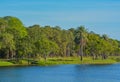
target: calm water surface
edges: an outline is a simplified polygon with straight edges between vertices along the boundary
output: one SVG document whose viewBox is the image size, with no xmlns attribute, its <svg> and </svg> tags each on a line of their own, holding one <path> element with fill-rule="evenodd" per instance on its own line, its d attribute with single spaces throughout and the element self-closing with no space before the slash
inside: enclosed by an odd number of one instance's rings
<svg viewBox="0 0 120 82">
<path fill-rule="evenodd" d="M 20 67 L 0 67 L 0 82 L 120 82 L 120 64 L 115 64 L 113 65 L 67 65 L 51 66 L 42 67 L 40 66 L 36 66 Z"/>
</svg>

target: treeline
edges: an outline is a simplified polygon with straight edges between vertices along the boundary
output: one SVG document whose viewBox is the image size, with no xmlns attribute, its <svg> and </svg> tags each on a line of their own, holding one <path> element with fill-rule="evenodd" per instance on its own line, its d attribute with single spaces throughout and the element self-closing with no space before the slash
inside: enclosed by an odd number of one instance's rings
<svg viewBox="0 0 120 82">
<path fill-rule="evenodd" d="M 21 21 L 17 18 L 15 17 L 7 16 L 5 17 L 1 17 L 0 20 L 0 58 L 12 59 L 27 58 L 37 58 L 41 57 L 45 59 L 48 57 L 59 57 L 80 56 L 80 59 L 83 60 L 83 56 L 89 56 L 94 58 L 92 59 L 97 59 L 101 57 L 102 59 L 106 59 L 109 56 L 116 56 L 120 55 L 120 41 L 110 38 L 106 35 L 105 34 L 103 35 L 102 36 L 91 31 L 90 33 L 84 26 L 81 26 L 77 28 L 71 28 L 67 30 L 62 29 L 58 26 L 55 27 L 47 26 L 42 27 L 38 25 L 28 26 L 30 27 L 25 27 Z"/>
</svg>

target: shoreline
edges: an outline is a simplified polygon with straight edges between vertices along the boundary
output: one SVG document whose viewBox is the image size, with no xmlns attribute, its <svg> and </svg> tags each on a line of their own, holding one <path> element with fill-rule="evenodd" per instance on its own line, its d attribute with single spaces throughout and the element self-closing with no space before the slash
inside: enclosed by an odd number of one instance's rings
<svg viewBox="0 0 120 82">
<path fill-rule="evenodd" d="M 44 66 L 59 65 L 67 65 L 72 64 L 87 65 L 102 65 L 115 64 L 120 63 L 120 61 L 117 61 L 116 58 L 111 58 L 104 60 L 99 59 L 97 60 L 93 60 L 90 58 L 84 58 L 84 60 L 82 61 L 78 60 L 80 59 L 76 57 L 71 57 L 67 58 L 48 58 L 47 61 L 46 61 L 42 59 L 42 60 L 30 62 L 30 63 L 29 65 L 27 60 L 22 60 L 21 59 L 22 63 L 17 63 L 15 64 L 9 61 L 10 62 L 6 61 L 0 61 L 0 67 L 9 67 L 14 66 L 12 67 L 17 66 L 15 67 L 20 66 L 22 66 L 20 67 L 25 66 Z"/>
<path fill-rule="evenodd" d="M 53 64 L 49 65 L 51 64 L 47 65 L 49 64 L 43 65 L 10 65 L 0 66 L 1 67 L 22 67 L 35 66 L 50 66 L 63 65 L 109 65 L 116 64 L 120 64 L 119 62 L 115 63 L 105 63 L 93 64 Z"/>
</svg>

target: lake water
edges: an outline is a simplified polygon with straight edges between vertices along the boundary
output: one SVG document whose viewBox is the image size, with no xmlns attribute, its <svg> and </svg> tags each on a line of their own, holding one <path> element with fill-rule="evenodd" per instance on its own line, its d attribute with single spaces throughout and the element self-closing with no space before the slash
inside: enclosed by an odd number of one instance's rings
<svg viewBox="0 0 120 82">
<path fill-rule="evenodd" d="M 43 67 L 41 66 L 36 66 L 20 67 L 0 67 L 0 82 L 120 82 L 120 64 L 114 64 L 112 65 L 66 65 L 50 66 Z"/>
</svg>

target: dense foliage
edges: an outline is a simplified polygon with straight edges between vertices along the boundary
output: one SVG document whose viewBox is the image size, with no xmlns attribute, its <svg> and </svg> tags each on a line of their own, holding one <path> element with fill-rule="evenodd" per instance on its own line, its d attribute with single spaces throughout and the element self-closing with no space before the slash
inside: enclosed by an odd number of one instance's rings
<svg viewBox="0 0 120 82">
<path fill-rule="evenodd" d="M 93 32 L 89 32 L 84 26 L 81 26 L 75 29 L 76 28 L 71 28 L 67 30 L 62 29 L 58 26 L 55 27 L 47 26 L 42 27 L 38 25 L 34 25 L 29 27 L 25 27 L 21 21 L 17 18 L 15 17 L 8 16 L 4 17 L 1 17 L 0 20 L 0 58 L 12 59 L 27 58 L 38 58 L 42 57 L 45 59 L 48 57 L 58 57 L 80 56 L 80 58 L 82 61 L 84 56 L 89 56 L 94 58 L 92 59 L 97 59 L 101 57 L 102 59 L 106 59 L 109 56 L 116 56 L 120 55 L 120 42 L 111 38 L 109 38 L 106 34 L 102 35 L 102 36 Z"/>
</svg>

